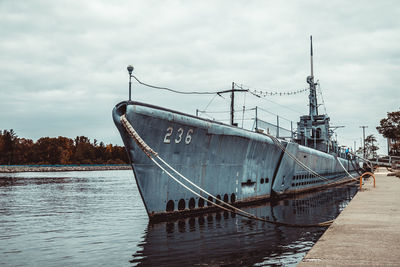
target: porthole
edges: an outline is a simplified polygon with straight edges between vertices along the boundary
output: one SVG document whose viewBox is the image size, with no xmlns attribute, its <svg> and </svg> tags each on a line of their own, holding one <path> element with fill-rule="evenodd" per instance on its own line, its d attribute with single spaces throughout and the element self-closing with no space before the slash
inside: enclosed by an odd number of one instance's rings
<svg viewBox="0 0 400 267">
<path fill-rule="evenodd" d="M 230 199 L 232 204 L 233 203 L 236 201 L 236 195 L 233 193 L 232 192 Z"/>
<path fill-rule="evenodd" d="M 269 178 L 266 178 L 265 181 L 265 183 L 269 183 Z"/>
<path fill-rule="evenodd" d="M 189 209 L 194 209 L 195 207 L 195 199 L 193 198 L 192 197 L 189 201 Z"/>
<path fill-rule="evenodd" d="M 223 201 L 227 203 L 229 201 L 229 197 L 228 194 L 225 194 L 223 200 Z"/>
<path fill-rule="evenodd" d="M 264 184 L 264 178 L 261 178 L 260 183 L 260 184 Z"/>
<path fill-rule="evenodd" d="M 167 212 L 175 210 L 174 209 L 174 201 L 172 200 L 170 200 L 167 202 L 166 209 Z"/>
<path fill-rule="evenodd" d="M 185 200 L 184 199 L 180 199 L 178 203 L 178 210 L 184 210 L 185 208 Z"/>
<path fill-rule="evenodd" d="M 198 206 L 199 208 L 204 207 L 204 199 L 202 198 L 201 197 L 198 201 Z"/>
</svg>

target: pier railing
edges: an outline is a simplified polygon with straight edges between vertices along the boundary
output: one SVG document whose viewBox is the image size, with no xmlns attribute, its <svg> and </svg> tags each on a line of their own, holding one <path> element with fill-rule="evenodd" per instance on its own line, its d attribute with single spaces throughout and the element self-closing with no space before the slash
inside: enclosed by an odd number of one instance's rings
<svg viewBox="0 0 400 267">
<path fill-rule="evenodd" d="M 371 163 L 372 162 L 376 165 L 382 166 L 385 167 L 390 167 L 395 169 L 400 168 L 400 156 L 381 155 L 377 155 L 376 157 L 371 159 Z"/>
</svg>

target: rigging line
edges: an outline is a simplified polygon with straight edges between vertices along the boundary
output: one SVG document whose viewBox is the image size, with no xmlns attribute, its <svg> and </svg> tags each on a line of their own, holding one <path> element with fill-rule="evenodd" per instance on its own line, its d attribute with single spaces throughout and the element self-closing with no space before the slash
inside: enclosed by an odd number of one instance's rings
<svg viewBox="0 0 400 267">
<path fill-rule="evenodd" d="M 208 114 L 207 112 L 202 112 L 203 114 L 212 120 L 214 120 L 215 122 L 216 119 Z"/>
<path fill-rule="evenodd" d="M 240 113 L 242 108 L 243 107 L 238 106 L 235 102 L 234 106 L 235 112 L 238 112 L 238 109 Z M 226 98 L 222 98 L 227 102 L 225 103 L 229 103 L 229 105 L 231 104 L 231 100 Z M 252 110 L 250 109 L 246 109 L 246 111 L 248 110 Z M 246 93 L 249 91 L 244 92 Z M 254 107 L 253 109 L 255 109 Z"/>
<path fill-rule="evenodd" d="M 210 104 L 211 104 L 218 94 L 215 94 L 210 101 L 206 106 L 204 109 L 204 111 L 206 111 Z"/>
<path fill-rule="evenodd" d="M 164 87 L 154 86 L 140 81 L 136 76 L 132 75 L 132 76 L 138 83 L 148 87 L 155 88 L 153 89 L 165 90 L 176 93 L 181 94 L 205 94 L 203 95 L 210 94 L 215 94 L 219 93 L 217 91 L 213 92 L 198 92 L 200 91 L 187 92 L 175 90 L 167 87 Z"/>
<path fill-rule="evenodd" d="M 293 121 L 284 117 L 269 111 L 260 107 L 257 108 L 259 109 L 270 114 L 277 116 L 279 116 L 279 118 L 281 118 L 289 122 L 293 122 Z"/>
<path fill-rule="evenodd" d="M 302 113 L 296 110 L 283 105 L 277 103 L 273 101 L 263 97 L 257 96 L 259 95 L 252 93 L 254 92 L 249 91 L 249 93 L 250 93 L 254 96 L 264 100 L 275 104 L 282 107 L 292 111 L 293 112 L 294 112 L 301 115 Z"/>
<path fill-rule="evenodd" d="M 318 79 L 317 82 L 319 93 L 320 94 L 323 106 L 324 107 L 325 115 L 327 114 L 326 106 L 324 100 L 322 92 L 319 81 Z"/>
<path fill-rule="evenodd" d="M 245 110 L 246 96 L 247 92 L 245 92 L 244 97 L 243 106 L 242 121 L 242 127 L 243 129 L 244 118 Z"/>
<path fill-rule="evenodd" d="M 234 114 L 236 114 L 240 112 L 243 112 L 243 107 L 239 107 L 239 106 L 235 104 L 234 107 Z M 219 113 L 231 113 L 231 110 L 227 111 L 203 111 L 206 113 L 212 113 L 210 114 Z M 257 108 L 253 107 L 255 108 L 247 108 L 246 107 L 245 112 L 247 112 L 253 111 Z M 229 105 L 231 103 L 230 100 L 226 99 L 225 99 L 228 104 L 229 101 Z M 201 112 L 200 110 L 199 112 Z"/>
<path fill-rule="evenodd" d="M 261 97 L 274 96 L 283 96 L 296 95 L 307 91 L 307 89 L 303 89 L 299 90 L 291 92 L 267 92 L 254 90 L 253 92 Z"/>
<path fill-rule="evenodd" d="M 230 110 L 224 111 L 213 111 L 199 110 L 200 113 L 211 113 L 209 114 L 214 113 L 228 113 L 232 112 Z M 250 109 L 245 109 L 245 111 L 252 111 L 256 109 L 254 108 L 248 108 Z M 236 113 L 238 112 L 242 112 L 242 109 L 238 110 L 233 111 Z"/>
<path fill-rule="evenodd" d="M 245 121 L 250 121 L 254 120 L 254 118 L 244 118 Z M 230 121 L 230 119 L 220 119 L 222 120 L 217 120 L 221 122 L 226 121 Z"/>
<path fill-rule="evenodd" d="M 212 113 L 216 114 L 219 113 L 228 113 L 231 111 L 213 111 L 199 110 L 200 113 L 207 113 L 211 114 Z"/>
<path fill-rule="evenodd" d="M 240 85 L 236 83 L 234 83 L 236 86 L 242 89 L 247 90 L 250 92 L 253 90 L 254 92 L 260 91 L 260 95 L 265 94 L 272 96 L 278 95 L 280 96 L 289 95 L 293 95 L 305 92 L 309 89 L 308 88 L 304 88 L 296 90 L 284 91 L 278 92 L 280 91 L 272 91 L 264 90 L 253 88 L 250 86 L 246 85 L 245 84 L 243 88 L 243 84 Z M 247 88 L 244 88 L 245 87 Z"/>
</svg>

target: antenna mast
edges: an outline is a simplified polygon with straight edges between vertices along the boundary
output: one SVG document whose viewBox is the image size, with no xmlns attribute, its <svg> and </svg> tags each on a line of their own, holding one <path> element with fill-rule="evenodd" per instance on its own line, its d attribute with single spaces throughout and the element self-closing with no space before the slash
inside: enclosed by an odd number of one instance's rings
<svg viewBox="0 0 400 267">
<path fill-rule="evenodd" d="M 310 49 L 310 53 L 311 69 L 311 77 L 314 78 L 313 71 L 313 51 L 312 40 L 312 36 L 310 36 L 310 40 L 311 44 Z"/>
<path fill-rule="evenodd" d="M 310 114 L 312 121 L 313 119 L 313 117 L 318 115 L 317 101 L 316 90 L 316 84 L 314 83 L 313 66 L 313 51 L 312 40 L 312 36 L 310 36 L 310 55 L 311 71 L 311 75 L 307 77 L 307 83 L 308 83 L 310 87 L 309 102 L 309 116 Z"/>
<path fill-rule="evenodd" d="M 234 92 L 247 92 L 250 90 L 246 89 L 235 89 L 235 84 L 236 83 L 232 82 L 232 89 L 228 90 L 222 91 L 217 92 L 218 95 L 225 93 L 231 93 L 231 102 L 230 115 L 231 119 L 230 121 L 232 126 L 236 126 L 238 125 L 234 123 Z"/>
</svg>

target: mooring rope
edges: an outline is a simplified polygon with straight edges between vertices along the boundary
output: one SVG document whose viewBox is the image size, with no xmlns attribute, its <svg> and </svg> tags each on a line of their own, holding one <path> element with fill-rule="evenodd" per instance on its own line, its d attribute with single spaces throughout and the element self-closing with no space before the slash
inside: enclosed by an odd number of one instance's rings
<svg viewBox="0 0 400 267">
<path fill-rule="evenodd" d="M 348 152 L 351 154 L 355 156 L 356 157 L 357 157 L 368 164 L 371 169 L 372 170 L 373 170 L 373 166 L 370 160 L 364 158 L 355 154 L 356 153 Z"/>
<path fill-rule="evenodd" d="M 340 161 L 338 157 L 336 155 L 335 158 L 336 158 L 340 165 L 347 174 L 348 176 L 349 174 L 349 178 L 350 176 L 353 180 L 358 181 L 358 180 L 351 175 L 343 165 Z"/>
<path fill-rule="evenodd" d="M 159 156 L 154 150 L 149 147 L 134 129 L 127 119 L 125 115 L 122 115 L 120 118 L 122 124 L 129 134 L 134 140 L 145 154 L 151 159 L 156 166 L 157 166 L 175 181 L 190 192 L 211 204 L 223 210 L 234 213 L 240 216 L 273 224 L 280 226 L 297 227 L 326 227 L 332 224 L 333 220 L 328 221 L 316 224 L 294 224 L 272 221 L 256 216 L 241 209 L 237 208 L 222 200 L 217 198 L 203 189 L 198 186 L 189 179 L 180 173 L 172 167 Z M 168 171 L 159 163 L 152 157 L 152 155 L 159 160 L 169 168 L 176 173 L 183 179 L 204 193 L 211 197 L 215 200 L 230 208 L 229 209 L 210 200 L 206 198 L 184 184 Z"/>
<path fill-rule="evenodd" d="M 285 153 L 299 165 L 304 169 L 313 175 L 320 179 L 325 181 L 329 181 L 329 179 L 325 177 L 322 176 L 310 168 L 302 162 L 295 157 L 294 155 L 287 151 L 287 150 L 276 137 L 267 133 L 263 133 L 272 139 L 275 145 L 276 145 Z"/>
<path fill-rule="evenodd" d="M 304 169 L 309 172 L 313 175 L 322 180 L 329 181 L 329 179 L 327 178 L 322 176 L 310 168 L 302 162 L 295 157 L 294 155 L 287 151 L 287 150 L 276 137 L 267 133 L 263 133 L 266 135 L 271 138 L 276 145 L 285 153 Z M 359 181 L 356 179 L 349 173 L 347 171 L 342 164 L 338 158 L 336 156 L 336 158 L 341 166 L 350 178 L 354 180 Z"/>
</svg>

